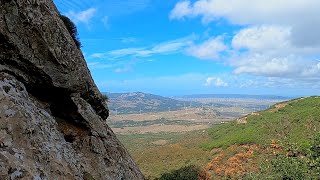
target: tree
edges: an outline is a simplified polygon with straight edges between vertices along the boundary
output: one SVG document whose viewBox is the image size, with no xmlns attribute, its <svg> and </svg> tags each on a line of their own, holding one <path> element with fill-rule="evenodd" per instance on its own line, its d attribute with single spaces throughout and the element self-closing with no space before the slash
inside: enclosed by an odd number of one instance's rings
<svg viewBox="0 0 320 180">
<path fill-rule="evenodd" d="M 78 32 L 76 27 L 74 23 L 66 16 L 62 15 L 60 15 L 61 20 L 63 21 L 69 33 L 73 39 L 77 47 L 80 49 L 81 45 L 81 43 L 78 36 Z"/>
</svg>

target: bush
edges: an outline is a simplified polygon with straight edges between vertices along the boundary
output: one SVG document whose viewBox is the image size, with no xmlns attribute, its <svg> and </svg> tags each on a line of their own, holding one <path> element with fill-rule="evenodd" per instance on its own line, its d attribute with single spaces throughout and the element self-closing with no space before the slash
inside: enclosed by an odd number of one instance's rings
<svg viewBox="0 0 320 180">
<path fill-rule="evenodd" d="M 314 137 L 310 150 L 310 163 L 311 169 L 315 175 L 316 174 L 319 178 L 320 176 L 320 133 L 319 133 Z"/>
<path fill-rule="evenodd" d="M 171 172 L 160 175 L 162 176 L 157 180 L 197 180 L 200 175 L 201 171 L 200 173 L 199 169 L 192 165 L 190 165 Z"/>
<path fill-rule="evenodd" d="M 304 179 L 308 174 L 307 175 L 308 170 L 307 163 L 298 157 L 288 157 L 284 155 L 279 155 L 276 159 L 272 160 L 272 164 L 274 172 L 279 178 L 284 179 Z"/>
<path fill-rule="evenodd" d="M 75 43 L 78 48 L 79 50 L 81 46 L 81 43 L 78 37 L 78 33 L 77 29 L 75 25 L 67 16 L 61 15 L 60 16 L 61 20 L 63 21 L 69 33 L 73 39 Z"/>
<path fill-rule="evenodd" d="M 304 150 L 300 148 L 295 144 L 289 144 L 287 148 L 287 155 L 280 155 L 271 161 L 272 167 L 271 165 L 272 171 L 277 177 L 283 179 L 318 179 L 320 176 L 320 134 L 316 134 L 314 137 L 309 150 Z"/>
</svg>

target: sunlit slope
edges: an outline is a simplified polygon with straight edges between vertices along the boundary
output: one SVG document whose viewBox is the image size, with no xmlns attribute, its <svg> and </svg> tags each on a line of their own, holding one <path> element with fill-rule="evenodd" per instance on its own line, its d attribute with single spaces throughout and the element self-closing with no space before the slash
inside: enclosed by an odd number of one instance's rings
<svg viewBox="0 0 320 180">
<path fill-rule="evenodd" d="M 306 147 L 315 133 L 320 131 L 320 97 L 311 97 L 307 98 L 303 98 L 285 102 L 279 103 L 267 110 L 255 113 L 252 114 L 233 122 L 228 123 L 215 126 L 209 130 L 209 134 L 211 137 L 211 142 L 204 144 L 204 147 L 210 149 L 220 147 L 227 147 L 234 144 L 262 144 L 260 145 L 270 144 L 272 140 L 278 140 L 284 143 L 297 143 L 299 146 Z"/>
<path fill-rule="evenodd" d="M 320 176 L 320 97 L 315 97 L 302 98 L 276 104 L 267 110 L 251 114 L 236 121 L 215 126 L 208 130 L 209 134 L 209 141 L 201 145 L 204 149 L 217 151 L 217 153 L 209 164 L 204 169 L 211 174 L 212 179 L 222 179 L 226 177 L 238 179 L 238 178 L 245 179 L 296 179 L 307 178 L 312 179 Z"/>
</svg>

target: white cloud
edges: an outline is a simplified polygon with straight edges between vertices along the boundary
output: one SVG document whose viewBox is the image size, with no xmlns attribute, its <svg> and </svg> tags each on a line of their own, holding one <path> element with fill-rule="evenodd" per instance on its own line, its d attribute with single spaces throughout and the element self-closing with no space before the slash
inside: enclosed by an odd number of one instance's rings
<svg viewBox="0 0 320 180">
<path fill-rule="evenodd" d="M 67 13 L 66 14 L 73 22 L 77 24 L 80 23 L 89 24 L 89 21 L 93 18 L 95 13 L 96 13 L 97 10 L 94 8 L 89 8 L 89 9 L 82 11 L 78 12 L 70 11 Z"/>
<path fill-rule="evenodd" d="M 114 58 L 118 58 L 130 55 L 142 56 L 146 56 L 144 55 L 149 53 L 147 52 L 146 52 L 144 48 L 126 48 L 122 49 L 119 49 L 110 51 L 106 53 L 104 53 L 104 55 Z"/>
<path fill-rule="evenodd" d="M 303 16 L 309 19 L 318 17 L 307 17 L 310 15 L 314 15 L 318 10 L 320 3 L 318 0 L 270 0 L 266 1 L 258 0 L 212 0 L 197 0 L 192 5 L 190 0 L 185 0 L 177 3 L 174 8 L 171 12 L 170 17 L 179 19 L 184 17 L 201 16 L 206 19 L 211 21 L 222 17 L 227 19 L 235 24 L 247 25 L 248 24 L 261 24 L 266 23 L 270 24 L 279 23 L 283 24 L 286 23 L 290 23 L 300 20 L 300 18 L 295 20 L 295 18 Z"/>
<path fill-rule="evenodd" d="M 306 79 L 310 79 L 315 78 L 320 79 L 320 73 L 319 62 L 315 60 L 305 59 L 301 57 L 295 55 L 279 56 L 275 56 L 269 55 L 265 53 L 253 53 L 248 55 L 244 55 L 241 57 L 233 57 L 231 64 L 235 67 L 234 74 L 241 74 L 243 73 L 269 77 L 282 77 L 287 78 Z"/>
<path fill-rule="evenodd" d="M 279 50 L 279 48 L 288 48 L 290 45 L 290 41 L 291 29 L 287 27 L 261 25 L 263 26 L 255 26 L 243 29 L 234 36 L 232 42 L 232 46 L 237 49 L 244 48 L 249 49 L 254 51 L 258 51 L 275 50 L 273 49 Z"/>
<path fill-rule="evenodd" d="M 241 29 L 232 39 L 232 46 L 235 50 L 244 49 L 242 48 L 249 50 L 250 52 L 269 53 L 280 55 L 296 54 L 305 55 L 315 55 L 319 54 L 320 50 L 320 46 L 313 46 L 315 47 L 307 46 L 303 47 L 293 44 L 292 39 L 292 28 L 286 26 L 266 25 L 260 25 L 262 26 L 256 25 L 258 26 L 253 26 Z"/>
<path fill-rule="evenodd" d="M 171 18 L 169 19 L 181 19 L 185 16 L 191 15 L 193 14 L 192 10 L 190 6 L 191 5 L 190 1 L 180 1 L 182 2 L 178 2 L 175 6 L 175 7 L 171 12 L 169 17 Z"/>
<path fill-rule="evenodd" d="M 290 39 L 292 35 L 291 28 L 287 27 L 271 25 L 262 25 L 260 26 L 254 26 L 242 29 L 233 37 L 232 44 L 236 55 L 231 57 L 230 63 L 235 68 L 233 73 L 240 74 L 245 73 L 259 76 L 274 77 L 299 78 L 306 79 L 315 78 L 319 78 L 320 71 L 317 66 L 318 62 L 314 59 L 320 52 L 320 47 L 299 47 L 294 45 Z M 243 48 L 248 50 L 244 52 L 239 50 Z"/>
<path fill-rule="evenodd" d="M 221 78 L 217 77 L 208 77 L 206 80 L 205 86 L 212 86 L 212 85 L 216 87 L 224 87 L 228 86 L 228 83 L 224 82 Z"/>
<path fill-rule="evenodd" d="M 197 45 L 193 45 L 187 49 L 187 52 L 188 54 L 201 59 L 210 59 L 210 60 L 219 58 L 219 53 L 227 49 L 227 46 L 224 44 L 223 39 L 220 35 L 219 37 L 209 39 L 201 44 Z"/>
<path fill-rule="evenodd" d="M 297 46 L 311 46 L 320 45 L 320 37 L 317 35 L 320 30 L 320 17 L 318 15 L 320 4 L 320 0 L 267 0 L 269 1 L 255 0 L 198 0 L 193 3 L 188 0 L 177 2 L 170 14 L 170 19 L 182 19 L 185 17 L 192 17 L 201 16 L 203 22 L 215 21 L 223 18 L 234 24 L 243 25 L 256 25 L 269 24 L 285 26 L 292 28 L 292 32 L 291 41 Z"/>
<path fill-rule="evenodd" d="M 190 36 L 183 38 L 165 42 L 157 44 L 151 47 L 147 47 L 129 48 L 118 49 L 110 51 L 103 53 L 95 53 L 91 55 L 90 54 L 90 58 L 100 58 L 115 59 L 124 57 L 128 56 L 137 57 L 149 57 L 153 55 L 163 55 L 177 53 L 181 51 L 187 47 L 191 45 L 194 38 L 194 36 Z"/>
<path fill-rule="evenodd" d="M 103 64 L 99 62 L 89 62 L 87 64 L 88 66 L 91 70 L 96 69 L 103 69 L 110 68 L 114 67 L 114 65 L 108 64 Z"/>
</svg>

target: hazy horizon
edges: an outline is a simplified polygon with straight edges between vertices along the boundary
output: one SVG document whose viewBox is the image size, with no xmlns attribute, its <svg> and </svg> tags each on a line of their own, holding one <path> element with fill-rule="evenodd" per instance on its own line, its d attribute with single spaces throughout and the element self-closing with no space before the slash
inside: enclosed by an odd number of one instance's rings
<svg viewBox="0 0 320 180">
<path fill-rule="evenodd" d="M 184 94 L 162 94 L 150 92 L 136 91 L 126 91 L 112 92 L 100 91 L 104 94 L 105 93 L 117 94 L 118 93 L 139 93 L 150 94 L 157 95 L 165 97 L 176 97 L 191 96 L 208 95 L 231 95 L 248 96 L 278 96 L 286 98 L 296 98 L 301 97 L 314 96 L 316 95 L 290 95 L 272 94 L 248 94 L 242 93 L 244 94 L 232 93 L 202 93 Z"/>
</svg>

